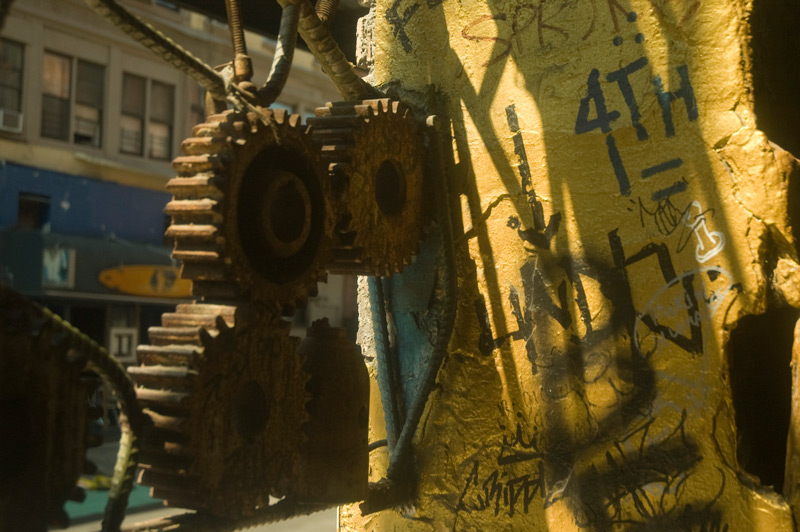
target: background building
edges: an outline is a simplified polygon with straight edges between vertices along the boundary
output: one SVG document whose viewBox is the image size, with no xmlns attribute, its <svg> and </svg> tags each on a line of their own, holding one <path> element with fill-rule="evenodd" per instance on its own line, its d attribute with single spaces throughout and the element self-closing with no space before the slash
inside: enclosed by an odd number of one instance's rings
<svg viewBox="0 0 800 532">
<path fill-rule="evenodd" d="M 0 37 L 0 280 L 53 309 L 127 362 L 133 362 L 136 344 L 146 341 L 146 328 L 159 322 L 161 313 L 190 296 L 190 282 L 179 280 L 179 265 L 170 258 L 170 246 L 162 236 L 168 220 L 162 209 L 170 197 L 163 187 L 172 174 L 170 163 L 193 125 L 203 120 L 203 91 L 199 86 L 99 17 L 82 0 L 30 0 L 15 2 Z M 212 66 L 228 62 L 233 57 L 227 25 L 161 0 L 128 0 L 121 3 Z M 309 53 L 298 49 L 287 85 L 277 105 L 308 117 L 316 106 L 338 98 L 335 90 Z M 354 284 L 351 279 L 335 278 L 321 289 L 321 296 L 295 320 L 298 327 L 323 314 L 355 323 Z M 248 32 L 248 43 L 258 84 L 265 82 L 276 40 Z M 354 293 L 346 304 L 341 298 L 344 292 Z"/>
</svg>

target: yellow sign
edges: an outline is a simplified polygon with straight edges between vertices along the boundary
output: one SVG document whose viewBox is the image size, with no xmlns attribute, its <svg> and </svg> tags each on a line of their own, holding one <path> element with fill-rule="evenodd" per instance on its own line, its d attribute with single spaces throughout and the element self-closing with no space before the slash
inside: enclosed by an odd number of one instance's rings
<svg viewBox="0 0 800 532">
<path fill-rule="evenodd" d="M 148 265 L 135 265 L 112 268 L 101 271 L 99 275 L 99 281 L 105 286 L 126 294 L 148 297 L 163 297 L 182 298 L 191 296 L 191 281 L 180 278 L 179 268 L 170 266 Z"/>
</svg>

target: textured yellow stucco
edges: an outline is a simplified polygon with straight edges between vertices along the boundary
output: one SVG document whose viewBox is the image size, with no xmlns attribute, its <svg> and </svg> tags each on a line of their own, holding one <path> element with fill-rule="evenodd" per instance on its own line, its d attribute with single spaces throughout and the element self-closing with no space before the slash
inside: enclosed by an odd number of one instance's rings
<svg viewBox="0 0 800 532">
<path fill-rule="evenodd" d="M 442 100 L 452 132 L 455 164 L 449 169 L 454 208 L 460 208 L 463 227 L 458 228 L 459 305 L 457 322 L 448 353 L 415 440 L 419 493 L 409 507 L 362 516 L 356 507 L 341 510 L 341 530 L 611 530 L 772 531 L 793 530 L 791 510 L 781 497 L 742 471 L 736 460 L 736 437 L 725 349 L 729 333 L 741 317 L 765 312 L 772 284 L 789 304 L 798 306 L 798 268 L 787 220 L 787 176 L 795 161 L 758 131 L 749 87 L 747 0 L 543 0 L 486 2 L 482 0 L 377 0 L 375 30 L 375 81 L 422 106 L 433 87 Z M 385 471 L 385 452 L 372 453 L 372 481 Z M 381 438 L 378 420 L 371 437 Z"/>
</svg>

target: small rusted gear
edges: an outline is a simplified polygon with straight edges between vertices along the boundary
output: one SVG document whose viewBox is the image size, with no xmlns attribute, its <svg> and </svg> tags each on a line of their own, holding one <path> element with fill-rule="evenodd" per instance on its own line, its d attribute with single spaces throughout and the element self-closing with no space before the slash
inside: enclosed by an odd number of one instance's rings
<svg viewBox="0 0 800 532">
<path fill-rule="evenodd" d="M 285 314 L 304 304 L 308 295 L 316 295 L 316 284 L 327 276 L 324 268 L 330 253 L 329 238 L 333 219 L 325 203 L 328 183 L 324 165 L 297 115 L 288 115 L 282 110 L 265 109 L 262 114 L 230 111 L 210 116 L 205 123 L 194 127 L 193 136 L 182 143 L 184 155 L 176 158 L 172 165 L 178 174 L 166 187 L 174 196 L 164 211 L 173 218 L 165 235 L 175 240 L 173 256 L 183 262 L 183 277 L 193 280 L 194 294 L 210 300 L 245 300 L 278 305 Z"/>
<path fill-rule="evenodd" d="M 184 304 L 162 316 L 162 326 L 149 329 L 151 345 L 140 346 L 137 351 L 142 365 L 128 369 L 137 385 L 137 397 L 154 424 L 145 433 L 140 463 L 144 468 L 139 481 L 152 487 L 152 496 L 166 500 L 169 505 L 193 509 L 218 516 L 237 517 L 250 515 L 269 504 L 269 496 L 281 497 L 287 493 L 300 449 L 304 441 L 302 425 L 308 421 L 306 384 L 308 379 L 297 351 L 298 338 L 289 337 L 289 324 L 260 307 Z"/>
<path fill-rule="evenodd" d="M 421 127 L 411 116 L 409 109 L 399 102 L 386 99 L 378 99 L 355 102 L 335 102 L 316 109 L 316 118 L 309 119 L 312 137 L 329 166 L 334 196 L 332 203 L 337 217 L 333 234 L 333 254 L 329 269 L 334 272 L 385 276 L 400 271 L 418 250 L 424 222 L 424 147 Z"/>
</svg>

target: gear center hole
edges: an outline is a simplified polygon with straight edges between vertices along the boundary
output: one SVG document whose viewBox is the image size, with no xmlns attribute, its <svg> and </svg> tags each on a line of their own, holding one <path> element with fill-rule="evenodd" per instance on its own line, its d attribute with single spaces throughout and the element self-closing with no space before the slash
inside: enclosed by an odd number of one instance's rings
<svg viewBox="0 0 800 532">
<path fill-rule="evenodd" d="M 391 216 L 399 214 L 402 210 L 404 206 L 406 198 L 406 186 L 405 179 L 397 164 L 389 160 L 385 160 L 380 166 L 377 172 L 375 187 L 375 198 L 379 208 L 384 215 Z"/>
<path fill-rule="evenodd" d="M 308 223 L 307 219 L 308 213 L 307 208 L 307 195 L 303 195 L 298 189 L 294 180 L 283 183 L 276 191 L 275 195 L 270 199 L 271 203 L 268 222 L 272 231 L 278 240 L 285 243 L 291 243 L 297 240 L 304 232 L 305 227 Z"/>
<path fill-rule="evenodd" d="M 265 428 L 269 417 L 269 401 L 262 387 L 254 381 L 248 381 L 241 388 L 234 398 L 233 407 L 232 418 L 235 430 L 245 439 L 253 439 Z"/>
</svg>

